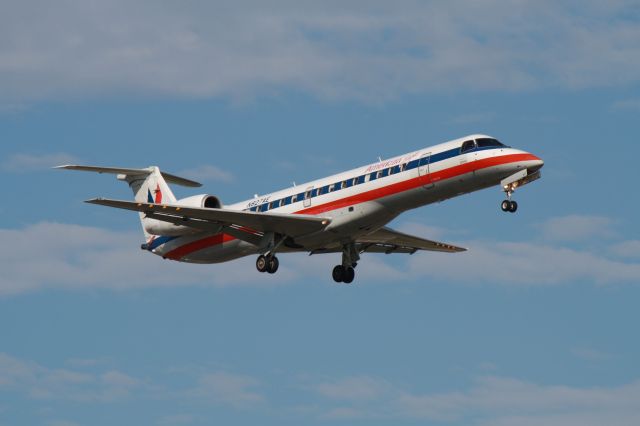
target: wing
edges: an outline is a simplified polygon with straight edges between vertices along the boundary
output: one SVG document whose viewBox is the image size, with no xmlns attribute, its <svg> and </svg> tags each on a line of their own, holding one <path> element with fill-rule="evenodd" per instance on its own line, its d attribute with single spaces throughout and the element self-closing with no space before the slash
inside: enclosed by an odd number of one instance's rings
<svg viewBox="0 0 640 426">
<path fill-rule="evenodd" d="M 356 248 L 361 253 L 366 252 L 383 253 L 387 254 L 396 253 L 403 253 L 412 254 L 419 250 L 452 253 L 467 251 L 467 249 L 449 244 L 426 239 L 402 233 L 386 227 L 384 227 L 372 233 L 356 240 Z M 332 252 L 338 252 L 342 249 L 320 249 L 314 250 L 311 254 L 327 253 Z"/>
<path fill-rule="evenodd" d="M 364 246 L 371 245 L 366 251 L 373 251 L 389 253 L 395 252 L 408 253 L 412 253 L 418 250 L 433 251 L 452 253 L 466 251 L 467 249 L 449 244 L 431 240 L 425 239 L 396 231 L 387 227 L 384 227 L 362 238 L 358 238 L 357 242 L 363 244 Z"/>
<path fill-rule="evenodd" d="M 85 201 L 88 203 L 129 210 L 145 213 L 148 217 L 159 220 L 193 227 L 199 229 L 219 229 L 219 225 L 249 228 L 254 231 L 267 232 L 273 232 L 292 237 L 307 235 L 324 229 L 332 220 L 317 216 L 274 213 L 261 213 L 223 209 L 186 207 L 178 205 L 143 203 L 97 198 Z"/>
</svg>

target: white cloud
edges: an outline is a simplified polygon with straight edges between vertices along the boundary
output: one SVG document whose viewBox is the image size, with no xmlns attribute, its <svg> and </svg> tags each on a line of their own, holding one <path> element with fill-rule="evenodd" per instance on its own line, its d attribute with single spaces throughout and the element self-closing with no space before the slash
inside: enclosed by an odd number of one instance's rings
<svg viewBox="0 0 640 426">
<path fill-rule="evenodd" d="M 574 387 L 562 385 L 542 385 L 513 378 L 488 375 L 476 378 L 466 389 L 455 391 L 421 393 L 404 388 L 375 377 L 367 377 L 362 383 L 374 384 L 376 388 L 383 387 L 384 391 L 368 394 L 366 398 L 348 398 L 349 392 L 353 387 L 354 378 L 338 379 L 330 382 L 332 399 L 327 405 L 322 405 L 318 417 L 348 419 L 357 418 L 382 418 L 399 420 L 416 419 L 443 424 L 510 425 L 592 425 L 613 424 L 628 425 L 635 424 L 640 417 L 640 381 L 635 381 L 617 386 L 601 387 Z M 318 392 L 319 386 L 311 388 Z"/>
<path fill-rule="evenodd" d="M 631 17 L 635 2 L 586 0 L 501 2 L 496 0 L 435 2 L 404 1 L 399 3 L 374 0 L 364 3 L 351 2 L 243 1 L 222 5 L 216 2 L 160 3 L 147 0 L 135 3 L 118 0 L 107 2 L 49 2 L 43 0 L 8 4 L 0 17 L 0 94 L 0 102 L 19 103 L 25 100 L 139 93 L 196 97 L 229 96 L 237 99 L 292 89 L 326 99 L 353 99 L 377 102 L 407 94 L 464 90 L 524 90 L 553 87 L 573 88 L 630 84 L 640 79 L 640 25 Z"/>
<path fill-rule="evenodd" d="M 51 369 L 33 362 L 21 360 L 4 353 L 0 353 L 0 389 L 16 391 L 25 395 L 32 399 L 45 400 L 69 400 L 77 402 L 111 402 L 129 397 L 131 392 L 142 388 L 142 382 L 118 371 L 113 370 L 100 374 L 76 371 L 68 369 Z"/>
<path fill-rule="evenodd" d="M 609 247 L 609 251 L 618 256 L 626 258 L 640 258 L 640 240 L 630 240 L 617 243 Z"/>
<path fill-rule="evenodd" d="M 511 243 L 476 241 L 462 243 L 470 251 L 453 255 L 436 253 L 417 253 L 409 259 L 409 270 L 414 276 L 429 277 L 436 280 L 460 282 L 472 285 L 481 284 L 524 285 L 558 285 L 579 282 L 602 284 L 633 283 L 640 283 L 640 264 L 608 258 L 601 253 L 592 253 L 588 251 L 534 243 Z"/>
<path fill-rule="evenodd" d="M 353 400 L 357 401 L 364 400 L 370 400 L 378 398 L 384 393 L 388 386 L 385 382 L 366 376 L 353 376 L 341 380 L 319 383 L 315 388 L 318 393 L 329 398 L 348 401 Z"/>
<path fill-rule="evenodd" d="M 558 385 L 540 385 L 511 378 L 490 376 L 477 379 L 473 386 L 466 391 L 458 392 L 423 394 L 414 394 L 406 393 L 394 402 L 399 414 L 406 416 L 444 422 L 455 422 L 461 419 L 474 419 L 476 424 L 489 425 L 594 425 L 610 424 L 631 425 L 640 420 L 640 382 L 635 382 L 615 387 L 600 387 L 580 388 Z"/>
<path fill-rule="evenodd" d="M 197 387 L 187 392 L 189 396 L 205 400 L 213 403 L 227 405 L 235 408 L 242 409 L 252 408 L 263 405 L 266 400 L 264 396 L 253 389 L 261 385 L 257 379 L 248 376 L 232 374 L 222 371 L 203 375 L 199 380 Z"/>
<path fill-rule="evenodd" d="M 71 155 L 64 153 L 42 154 L 34 154 L 18 153 L 10 156 L 0 165 L 0 169 L 7 172 L 20 173 L 39 171 L 47 171 L 56 166 L 66 164 L 76 163 L 77 159 Z"/>
<path fill-rule="evenodd" d="M 599 216 L 577 215 L 567 215 L 567 216 L 552 218 L 537 226 L 541 229 L 543 238 L 554 241 L 582 241 L 595 238 L 601 239 L 604 238 L 610 238 L 615 235 L 612 229 L 613 222 L 610 218 Z"/>
<path fill-rule="evenodd" d="M 197 181 L 207 181 L 230 182 L 234 180 L 234 176 L 230 173 L 218 167 L 211 165 L 203 165 L 198 167 L 189 169 L 183 171 L 178 175 L 184 176 Z"/>
<path fill-rule="evenodd" d="M 327 285 L 333 285 L 330 275 L 333 266 L 339 262 L 340 253 L 310 256 L 304 253 L 282 255 L 280 269 L 276 275 L 259 274 L 255 269 L 253 256 L 222 264 L 202 265 L 188 264 L 165 260 L 139 249 L 143 234 L 108 231 L 100 228 L 44 222 L 19 229 L 0 229 L 0 238 L 13 244 L 0 245 L 0 297 L 48 288 L 67 289 L 87 289 L 100 288 L 118 290 L 171 286 L 209 286 L 254 285 L 262 288 L 296 282 L 307 276 L 323 277 Z M 460 244 L 470 248 L 469 252 L 454 254 L 423 252 L 412 256 L 396 255 L 396 260 L 403 263 L 389 263 L 384 255 L 364 254 L 358 267 L 356 284 L 377 283 L 398 283 L 398 276 L 405 276 L 407 281 L 428 277 L 432 281 L 456 282 L 469 284 L 536 285 L 557 285 L 578 282 L 605 284 L 640 282 L 640 263 L 635 262 L 616 254 L 616 249 L 592 251 L 534 242 L 518 243 L 482 241 L 467 241 Z M 402 228 L 407 231 L 418 230 L 419 235 L 440 238 L 444 230 L 409 224 Z"/>
<path fill-rule="evenodd" d="M 219 265 L 194 265 L 165 260 L 139 249 L 143 233 L 114 232 L 99 228 L 55 223 L 41 223 L 18 230 L 0 229 L 0 238 L 4 241 L 12 241 L 11 245 L 0 245 L 0 296 L 27 292 L 45 288 L 64 288 L 87 289 L 94 288 L 127 289 L 164 286 L 205 285 L 224 286 L 238 284 L 253 284 L 264 286 L 271 286 L 290 281 L 299 274 L 285 263 L 275 276 L 260 274 L 255 270 L 253 257 Z"/>
</svg>

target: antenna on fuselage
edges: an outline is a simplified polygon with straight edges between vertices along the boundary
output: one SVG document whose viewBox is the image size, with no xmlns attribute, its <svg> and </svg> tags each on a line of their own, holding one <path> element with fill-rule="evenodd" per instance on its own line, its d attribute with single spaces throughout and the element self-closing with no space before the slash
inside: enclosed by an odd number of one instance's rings
<svg viewBox="0 0 640 426">
<path fill-rule="evenodd" d="M 295 181 L 292 182 L 294 188 L 295 187 L 297 186 Z"/>
<path fill-rule="evenodd" d="M 382 159 L 379 155 L 378 158 L 378 162 L 382 162 Z"/>
</svg>

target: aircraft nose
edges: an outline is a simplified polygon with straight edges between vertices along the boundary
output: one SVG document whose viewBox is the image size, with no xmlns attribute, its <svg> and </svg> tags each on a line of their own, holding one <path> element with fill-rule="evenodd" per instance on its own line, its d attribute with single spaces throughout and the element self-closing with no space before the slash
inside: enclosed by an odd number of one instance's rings
<svg viewBox="0 0 640 426">
<path fill-rule="evenodd" d="M 529 173 L 534 173 L 542 168 L 544 164 L 544 162 L 542 159 L 535 155 L 531 154 L 532 160 L 530 161 L 530 165 L 528 168 Z"/>
</svg>

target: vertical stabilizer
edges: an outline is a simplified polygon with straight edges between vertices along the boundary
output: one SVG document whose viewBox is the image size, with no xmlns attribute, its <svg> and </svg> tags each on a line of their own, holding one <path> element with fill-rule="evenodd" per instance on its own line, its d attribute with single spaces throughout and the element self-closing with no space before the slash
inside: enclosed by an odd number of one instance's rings
<svg viewBox="0 0 640 426">
<path fill-rule="evenodd" d="M 135 175 L 125 174 L 119 174 L 117 179 L 126 181 L 129 185 L 133 192 L 135 201 L 142 203 L 167 204 L 173 204 L 177 199 L 163 177 L 158 167 L 152 166 L 147 169 L 151 172 L 146 175 L 134 174 Z M 140 213 L 140 218 L 146 242 L 153 238 L 153 235 L 149 234 L 148 230 L 159 223 L 156 219 L 152 219 L 145 217 L 144 213 Z"/>
</svg>

